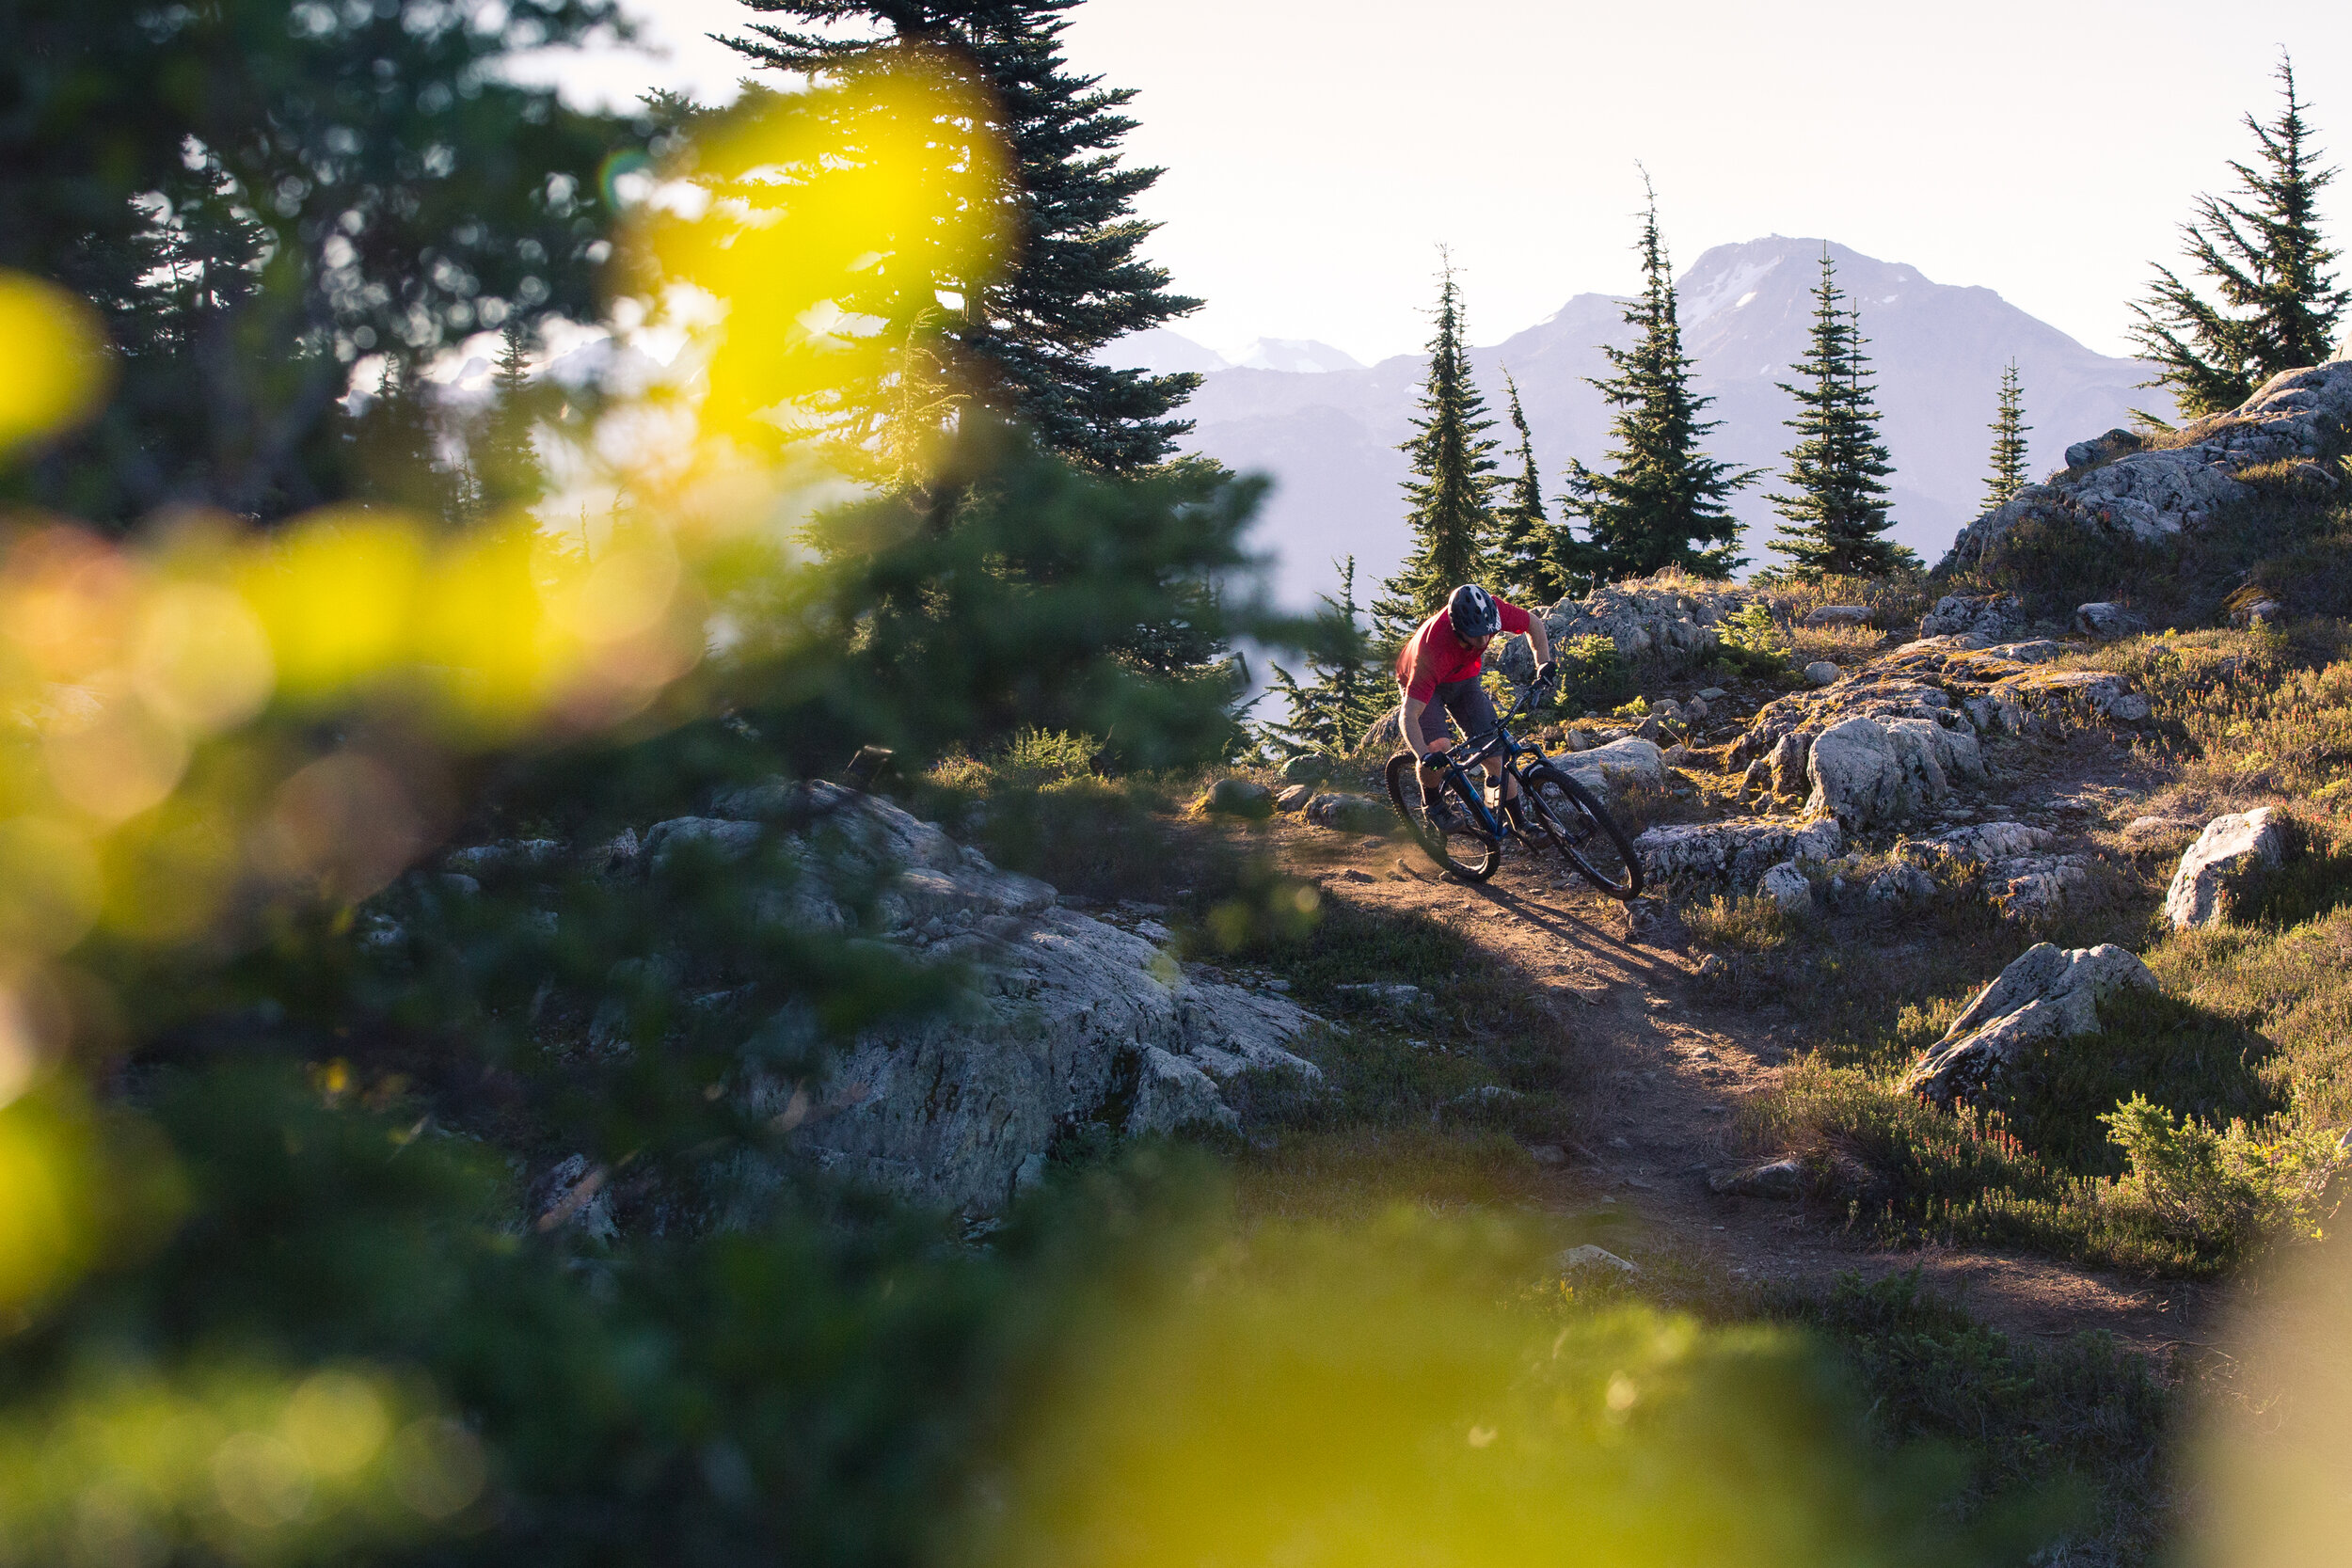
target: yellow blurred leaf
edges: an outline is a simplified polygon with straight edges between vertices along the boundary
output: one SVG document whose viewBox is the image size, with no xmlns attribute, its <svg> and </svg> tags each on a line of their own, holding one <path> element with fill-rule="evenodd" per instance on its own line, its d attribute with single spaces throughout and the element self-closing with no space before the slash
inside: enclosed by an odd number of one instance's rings
<svg viewBox="0 0 2352 1568">
<path fill-rule="evenodd" d="M 267 701 L 276 676 L 267 634 L 244 600 L 230 590 L 209 583 L 166 582 L 151 592 L 140 608 L 130 654 L 135 688 L 152 709 L 192 734 L 210 734 L 243 722 L 257 714 Z"/>
<path fill-rule="evenodd" d="M 400 515 L 350 508 L 314 514 L 258 553 L 238 586 L 268 640 L 281 689 L 289 696 L 312 699 L 340 696 L 384 675 L 409 654 L 429 558 L 421 527 Z"/>
<path fill-rule="evenodd" d="M 0 1108 L 0 1193 L 8 1196 L 0 1205 L 0 1310 L 18 1307 L 56 1287 L 87 1266 L 98 1243 L 93 1187 L 98 1176 L 93 1131 L 79 1108 L 55 1096 L 34 1093 Z"/>
<path fill-rule="evenodd" d="M 81 297 L 55 285 L 14 272 L 0 272 L 0 452 L 38 436 L 54 434 L 87 418 L 102 402 L 110 376 L 103 330 L 95 311 Z"/>
<path fill-rule="evenodd" d="M 0 823 L 0 952 L 14 954 L 56 954 L 74 946 L 94 924 L 100 908 L 102 886 L 97 860 L 89 842 L 71 826 L 53 819 L 24 816 Z"/>
</svg>

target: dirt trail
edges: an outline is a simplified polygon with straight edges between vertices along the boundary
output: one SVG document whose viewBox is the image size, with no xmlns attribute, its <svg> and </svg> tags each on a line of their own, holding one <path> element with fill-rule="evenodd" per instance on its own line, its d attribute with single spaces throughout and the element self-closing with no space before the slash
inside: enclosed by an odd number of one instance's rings
<svg viewBox="0 0 2352 1568">
<path fill-rule="evenodd" d="M 1842 1272 L 1875 1277 L 1913 1267 L 1983 1320 L 2011 1334 L 2048 1341 L 2089 1328 L 2108 1331 L 2128 1348 L 2160 1355 L 2175 1345 L 2201 1343 L 2218 1303 L 2210 1289 L 2188 1283 L 2125 1279 L 2035 1257 L 1968 1249 L 1875 1250 L 1846 1233 L 1846 1213 L 1822 1205 L 1717 1195 L 1707 1180 L 1750 1162 L 1731 1132 L 1735 1102 L 1775 1083 L 1797 1038 L 1766 1019 L 1704 1005 L 1690 983 L 1692 957 L 1629 933 L 1626 908 L 1555 876 L 1551 864 L 1515 855 L 1491 882 L 1471 888 L 1442 879 L 1416 848 L 1396 843 L 1348 838 L 1299 825 L 1274 829 L 1283 857 L 1301 874 L 1316 878 L 1327 897 L 1438 919 L 1466 932 L 1548 997 L 1595 1065 L 1594 1135 L 1555 1180 L 1563 1208 L 1587 1212 L 1609 1205 L 1629 1215 L 1629 1251 L 1668 1252 L 1750 1282 L 1783 1281 L 1824 1289 Z"/>
</svg>

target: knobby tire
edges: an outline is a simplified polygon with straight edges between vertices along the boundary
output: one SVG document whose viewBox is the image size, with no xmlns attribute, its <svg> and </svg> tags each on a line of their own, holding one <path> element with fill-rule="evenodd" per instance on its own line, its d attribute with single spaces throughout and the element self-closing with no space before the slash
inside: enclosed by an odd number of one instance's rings
<svg viewBox="0 0 2352 1568">
<path fill-rule="evenodd" d="M 1421 791 L 1416 758 L 1408 752 L 1393 754 L 1386 768 L 1386 784 L 1392 807 L 1413 839 L 1440 868 L 1458 880 L 1474 883 L 1489 879 L 1502 865 L 1501 841 L 1476 828 L 1470 813 L 1474 799 L 1459 777 L 1448 774 L 1448 786 L 1455 795 L 1455 809 L 1463 817 L 1462 825 L 1443 837 L 1430 831 L 1421 809 Z"/>
<path fill-rule="evenodd" d="M 1529 825 L 1550 843 L 1578 873 L 1607 895 L 1629 902 L 1639 896 L 1645 882 L 1639 858 L 1629 839 L 1591 792 L 1566 771 L 1548 763 L 1526 771 L 1521 810 Z M 1565 812 L 1547 796 L 1547 790 L 1555 790 L 1567 803 Z"/>
</svg>

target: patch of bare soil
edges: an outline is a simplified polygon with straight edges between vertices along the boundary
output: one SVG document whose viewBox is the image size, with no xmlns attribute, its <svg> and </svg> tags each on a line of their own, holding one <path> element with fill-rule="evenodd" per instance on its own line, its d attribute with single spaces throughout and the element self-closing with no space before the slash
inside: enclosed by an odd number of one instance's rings
<svg viewBox="0 0 2352 1568">
<path fill-rule="evenodd" d="M 1841 1273 L 1874 1278 L 1913 1268 L 1983 1321 L 2015 1336 L 2048 1341 L 2095 1328 L 2146 1354 L 2202 1339 L 2215 1301 L 2209 1289 L 2186 1283 L 2131 1280 L 2034 1257 L 1951 1248 L 1876 1249 L 1846 1212 L 1815 1203 L 1725 1196 L 1708 1182 L 1755 1161 L 1731 1132 L 1737 1102 L 1773 1085 L 1804 1041 L 1770 1015 L 1708 1006 L 1690 981 L 1697 960 L 1652 932 L 1653 898 L 1629 911 L 1543 861 L 1518 852 L 1489 884 L 1469 887 L 1442 878 L 1413 846 L 1286 824 L 1272 830 L 1279 852 L 1295 872 L 1316 879 L 1327 897 L 1441 921 L 1465 933 L 1547 997 L 1579 1040 L 1598 1084 L 1586 1125 L 1596 1131 L 1550 1182 L 1563 1212 L 1612 1210 L 1628 1217 L 1624 1248 L 1637 1262 L 1657 1258 L 1753 1284 L 1826 1290 Z M 2038 784 L 2067 784 L 2067 795 L 2110 821 L 2149 782 L 2112 750 L 2100 764 L 2052 757 Z"/>
</svg>

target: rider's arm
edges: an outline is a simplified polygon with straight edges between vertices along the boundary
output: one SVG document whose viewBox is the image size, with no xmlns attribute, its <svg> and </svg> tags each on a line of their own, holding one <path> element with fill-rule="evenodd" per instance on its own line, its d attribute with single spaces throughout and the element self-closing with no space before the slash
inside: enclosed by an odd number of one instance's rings
<svg viewBox="0 0 2352 1568">
<path fill-rule="evenodd" d="M 1405 736 L 1408 742 L 1416 741 L 1422 733 L 1420 724 L 1421 718 L 1427 705 L 1423 700 L 1407 695 L 1404 698 L 1402 721 L 1405 727 Z M 1437 749 L 1443 749 L 1444 742 L 1440 741 Z"/>
<path fill-rule="evenodd" d="M 1434 685 L 1422 672 L 1421 648 L 1417 639 L 1408 648 L 1406 664 L 1401 683 L 1403 692 L 1402 718 L 1405 738 L 1418 749 L 1419 738 L 1423 733 L 1420 724 L 1421 718 L 1435 694 Z M 1432 749 L 1442 750 L 1450 741 L 1450 736 L 1437 742 Z"/>
<path fill-rule="evenodd" d="M 1542 616 L 1533 616 L 1531 620 L 1527 634 L 1537 667 L 1549 662 L 1552 657 L 1547 627 Z"/>
</svg>

